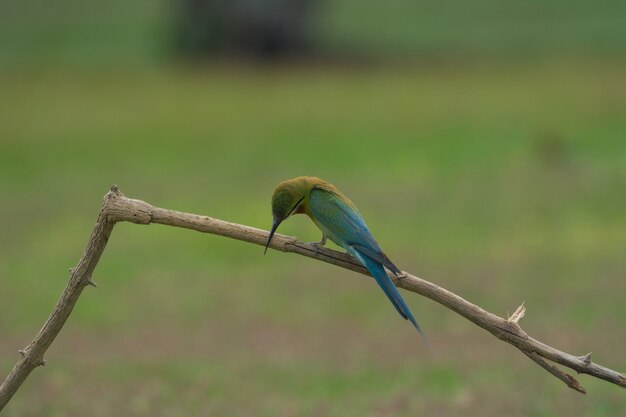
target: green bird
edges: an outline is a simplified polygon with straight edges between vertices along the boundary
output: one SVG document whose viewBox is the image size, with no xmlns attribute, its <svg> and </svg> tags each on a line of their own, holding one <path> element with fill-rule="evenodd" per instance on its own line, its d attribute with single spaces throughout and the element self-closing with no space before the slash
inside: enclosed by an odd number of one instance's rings
<svg viewBox="0 0 626 417">
<path fill-rule="evenodd" d="M 403 276 L 401 272 L 384 253 L 369 230 L 363 218 L 354 204 L 332 184 L 315 177 L 302 176 L 279 183 L 273 192 L 272 201 L 273 225 L 264 251 L 266 251 L 277 228 L 285 219 L 294 214 L 306 214 L 322 232 L 322 241 L 313 243 L 318 247 L 323 246 L 328 239 L 342 247 L 365 267 L 375 279 L 397 311 L 404 319 L 409 320 L 425 340 L 425 336 L 394 284 L 385 271 L 385 267 L 398 276 Z"/>
</svg>

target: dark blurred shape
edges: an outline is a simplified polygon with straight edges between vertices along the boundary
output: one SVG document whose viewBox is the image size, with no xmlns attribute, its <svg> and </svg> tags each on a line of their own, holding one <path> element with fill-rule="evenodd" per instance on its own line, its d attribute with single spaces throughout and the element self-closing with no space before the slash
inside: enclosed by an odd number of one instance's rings
<svg viewBox="0 0 626 417">
<path fill-rule="evenodd" d="M 548 191 L 544 197 L 544 201 L 555 198 L 562 198 L 568 191 L 580 185 L 581 177 L 582 173 L 568 147 L 568 139 L 561 133 L 554 130 L 549 130 L 541 133 L 536 136 L 533 143 L 532 149 L 542 176 L 543 182 L 542 189 Z M 554 190 L 559 190 L 559 192 L 554 192 Z"/>
<path fill-rule="evenodd" d="M 563 166 L 567 161 L 567 151 L 566 142 L 560 133 L 553 131 L 547 131 L 536 136 L 534 143 L 534 148 L 537 158 L 546 166 Z"/>
<path fill-rule="evenodd" d="M 220 55 L 243 55 L 263 59 L 271 59 L 302 54 L 310 48 L 310 40 L 307 30 L 313 15 L 314 6 L 319 0 L 179 0 L 175 2 L 176 11 L 175 34 L 175 45 L 178 52 L 186 58 L 199 59 L 209 56 Z"/>
</svg>

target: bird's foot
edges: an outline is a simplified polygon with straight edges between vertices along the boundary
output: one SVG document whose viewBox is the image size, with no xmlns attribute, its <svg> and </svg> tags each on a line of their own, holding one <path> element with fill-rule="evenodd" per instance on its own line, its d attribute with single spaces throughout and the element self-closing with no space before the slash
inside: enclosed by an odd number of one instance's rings
<svg viewBox="0 0 626 417">
<path fill-rule="evenodd" d="M 398 281 L 401 281 L 408 276 L 407 275 L 405 272 L 401 271 L 400 272 L 396 274 Z"/>
<path fill-rule="evenodd" d="M 321 241 L 317 242 L 308 242 L 308 244 L 309 244 L 315 248 L 315 254 L 318 255 L 319 253 L 319 249 L 324 246 L 326 242 L 326 238 L 324 237 Z"/>
</svg>

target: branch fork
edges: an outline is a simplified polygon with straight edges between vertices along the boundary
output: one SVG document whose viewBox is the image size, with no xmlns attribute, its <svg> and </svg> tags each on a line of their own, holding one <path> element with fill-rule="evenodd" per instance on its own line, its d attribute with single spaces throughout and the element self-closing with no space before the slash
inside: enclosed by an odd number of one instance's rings
<svg viewBox="0 0 626 417">
<path fill-rule="evenodd" d="M 29 375 L 36 367 L 46 365 L 44 354 L 60 331 L 86 286 L 96 286 L 91 277 L 115 224 L 123 221 L 139 224 L 159 224 L 189 229 L 235 239 L 264 246 L 268 237 L 268 231 L 208 217 L 156 207 L 140 200 L 126 198 L 115 185 L 104 197 L 97 221 L 84 252 L 76 267 L 70 269 L 70 279 L 60 298 L 40 331 L 26 348 L 19 350 L 21 357 L 0 387 L 0 412 Z M 581 356 L 575 356 L 552 347 L 528 336 L 519 325 L 519 321 L 524 317 L 526 310 L 523 302 L 511 316 L 505 319 L 484 310 L 448 290 L 403 271 L 401 277 L 389 276 L 398 287 L 424 296 L 459 314 L 500 339 L 514 346 L 536 363 L 571 388 L 582 393 L 587 393 L 575 377 L 561 370 L 556 364 L 604 380 L 622 387 L 626 387 L 626 375 L 592 362 L 591 353 Z M 369 275 L 366 269 L 348 254 L 302 242 L 293 237 L 276 234 L 269 246 L 276 250 L 294 253 L 364 274 Z"/>
</svg>

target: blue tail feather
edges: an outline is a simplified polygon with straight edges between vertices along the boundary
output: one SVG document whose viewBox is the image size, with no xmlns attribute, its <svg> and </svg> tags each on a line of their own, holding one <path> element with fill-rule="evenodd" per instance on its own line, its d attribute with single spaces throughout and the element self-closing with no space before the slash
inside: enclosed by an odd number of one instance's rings
<svg viewBox="0 0 626 417">
<path fill-rule="evenodd" d="M 372 259 L 355 248 L 353 247 L 349 247 L 348 252 L 360 261 L 365 266 L 387 296 L 399 314 L 405 319 L 409 320 L 414 326 L 426 342 L 427 342 L 426 336 L 416 321 L 393 282 L 388 276 L 382 264 Z"/>
</svg>

